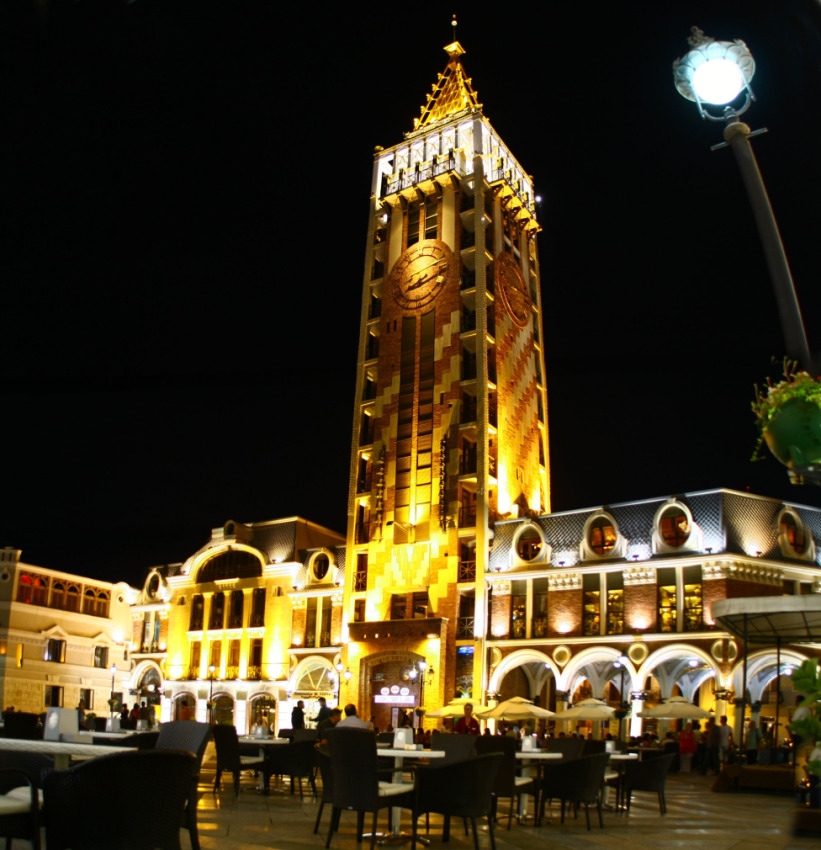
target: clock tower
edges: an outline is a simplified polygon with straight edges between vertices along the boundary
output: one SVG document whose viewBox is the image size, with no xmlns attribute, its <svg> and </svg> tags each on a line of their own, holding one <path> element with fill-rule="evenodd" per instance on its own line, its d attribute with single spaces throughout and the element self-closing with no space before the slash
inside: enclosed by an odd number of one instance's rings
<svg viewBox="0 0 821 850">
<path fill-rule="evenodd" d="M 484 644 L 490 620 L 485 578 L 496 520 L 546 513 L 550 508 L 548 437 L 535 199 L 532 182 L 485 116 L 462 62 L 463 48 L 456 40 L 445 48 L 449 60 L 403 142 L 375 152 L 364 276 L 351 461 L 344 612 L 348 639 L 342 659 L 349 677 L 342 696 L 376 717 L 381 729 L 396 718 L 396 706 L 436 708 L 458 695 L 485 698 L 487 667 Z"/>
</svg>

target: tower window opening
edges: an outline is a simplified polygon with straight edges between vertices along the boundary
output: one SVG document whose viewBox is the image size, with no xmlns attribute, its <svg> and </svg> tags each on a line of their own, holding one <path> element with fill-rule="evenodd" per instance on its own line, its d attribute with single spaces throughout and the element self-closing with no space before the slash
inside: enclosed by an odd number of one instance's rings
<svg viewBox="0 0 821 850">
<path fill-rule="evenodd" d="M 690 535 L 691 530 L 688 517 L 681 508 L 674 505 L 665 510 L 659 522 L 661 534 L 665 542 L 672 547 L 680 547 L 686 543 Z"/>
<path fill-rule="evenodd" d="M 791 549 L 797 554 L 803 554 L 806 549 L 806 537 L 803 525 L 796 521 L 796 517 L 790 511 L 784 511 L 780 518 L 779 525 L 779 529 L 785 540 Z"/>
<path fill-rule="evenodd" d="M 588 531 L 588 542 L 591 549 L 598 555 L 607 555 L 614 549 L 617 539 L 616 532 L 610 520 L 606 517 L 598 517 L 591 524 Z"/>
</svg>

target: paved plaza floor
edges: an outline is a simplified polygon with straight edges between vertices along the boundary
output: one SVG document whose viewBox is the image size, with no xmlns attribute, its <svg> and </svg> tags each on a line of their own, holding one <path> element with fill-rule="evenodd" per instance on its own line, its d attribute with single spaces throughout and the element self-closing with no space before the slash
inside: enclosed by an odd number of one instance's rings
<svg viewBox="0 0 821 850">
<path fill-rule="evenodd" d="M 553 805 L 551 822 L 538 828 L 514 822 L 511 831 L 506 830 L 507 818 L 500 819 L 496 832 L 498 850 L 540 850 L 544 848 L 648 848 L 707 848 L 711 850 L 780 850 L 784 848 L 821 848 L 821 835 L 793 836 L 794 798 L 790 795 L 742 792 L 718 793 L 711 791 L 713 779 L 696 774 L 670 775 L 667 786 L 667 815 L 660 816 L 656 795 L 636 793 L 630 815 L 604 811 L 604 830 L 600 829 L 594 810 L 591 814 L 592 831 L 587 832 L 583 810 L 576 821 L 570 815 L 562 827 L 558 803 Z M 213 773 L 206 762 L 200 804 L 200 833 L 202 850 L 249 850 L 261 847 L 289 850 L 324 847 L 330 813 L 327 806 L 323 813 L 319 836 L 312 833 L 319 804 L 311 798 L 307 782 L 304 801 L 284 787 L 267 797 L 257 794 L 250 779 L 244 778 L 239 798 L 234 796 L 231 774 L 224 776 L 221 791 L 213 793 Z M 332 838 L 331 850 L 356 850 L 355 813 L 343 813 L 340 832 Z M 465 835 L 461 824 L 454 819 L 449 846 L 457 850 L 473 847 L 472 837 Z M 441 847 L 441 818 L 431 817 L 431 848 Z M 480 836 L 480 850 L 491 848 L 485 827 Z M 403 812 L 403 828 L 410 829 L 410 817 Z M 380 829 L 385 829 L 386 815 L 380 814 Z M 507 812 L 506 803 L 501 803 L 500 814 Z M 371 819 L 366 816 L 366 830 Z"/>
</svg>

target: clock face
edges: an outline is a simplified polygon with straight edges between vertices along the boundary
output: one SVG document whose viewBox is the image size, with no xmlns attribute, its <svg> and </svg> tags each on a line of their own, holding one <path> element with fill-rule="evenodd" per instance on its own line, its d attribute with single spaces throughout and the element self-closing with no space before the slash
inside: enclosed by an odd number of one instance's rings
<svg viewBox="0 0 821 850">
<path fill-rule="evenodd" d="M 405 250 L 391 270 L 388 281 L 393 297 L 399 306 L 407 310 L 417 310 L 429 305 L 446 285 L 457 282 L 458 274 L 458 264 L 449 247 L 443 241 L 430 239 L 421 241 Z"/>
<path fill-rule="evenodd" d="M 513 322 L 520 328 L 524 328 L 530 319 L 531 307 L 531 299 L 519 266 L 509 254 L 504 254 L 496 260 L 495 275 L 496 290 L 501 296 L 504 305 Z"/>
</svg>

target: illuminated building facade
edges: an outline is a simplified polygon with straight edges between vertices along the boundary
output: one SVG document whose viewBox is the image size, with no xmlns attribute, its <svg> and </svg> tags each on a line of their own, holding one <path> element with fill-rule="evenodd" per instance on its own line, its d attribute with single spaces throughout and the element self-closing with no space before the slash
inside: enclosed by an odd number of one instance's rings
<svg viewBox="0 0 821 850">
<path fill-rule="evenodd" d="M 505 698 L 520 693 L 558 711 L 585 697 L 604 699 L 616 707 L 622 702 L 632 707 L 632 732 L 641 733 L 643 703 L 679 695 L 735 719 L 739 734 L 741 716 L 733 707 L 743 692 L 743 645 L 714 623 L 711 608 L 718 599 L 801 595 L 821 593 L 821 510 L 734 491 L 716 490 L 498 523 L 490 562 L 488 614 L 489 693 Z M 783 646 L 779 666 L 774 647 L 750 647 L 746 685 L 754 717 L 771 721 L 779 691 L 792 691 L 781 673 L 817 652 L 817 648 Z"/>
<path fill-rule="evenodd" d="M 461 61 L 463 47 L 456 41 L 445 48 L 449 59 L 411 132 L 399 144 L 375 153 L 362 304 L 347 530 L 348 571 L 345 585 L 346 649 L 343 659 L 352 676 L 347 690 L 363 705 L 374 705 L 378 724 L 391 722 L 377 699 L 403 684 L 419 660 L 427 664 L 427 708 L 458 692 L 484 690 L 485 582 L 495 522 L 505 518 L 549 511 L 549 479 L 544 356 L 533 183 L 484 115 Z M 413 694 L 405 694 L 407 707 L 419 701 Z"/>
<path fill-rule="evenodd" d="M 342 587 L 345 565 L 343 536 L 299 517 L 249 524 L 231 521 L 212 531 L 210 541 L 183 563 L 151 569 L 132 611 L 133 687 L 142 697 L 161 705 L 161 719 L 178 718 L 183 701 L 193 708 L 197 719 L 233 723 L 245 731 L 256 718 L 264 716 L 275 723 L 275 706 L 280 706 L 279 721 L 289 727 L 288 700 L 334 698 L 336 683 L 329 677 L 335 675 L 342 629 Z"/>
<path fill-rule="evenodd" d="M 117 667 L 113 690 L 117 699 L 128 691 L 130 665 L 128 639 L 131 629 L 131 607 L 136 595 L 135 589 L 122 582 L 110 584 L 20 562 L 20 549 L 0 549 L 0 707 L 38 714 L 50 706 L 76 707 L 82 699 L 86 709 L 102 717 L 109 714 L 108 702 L 112 692 L 112 665 Z"/>
</svg>

